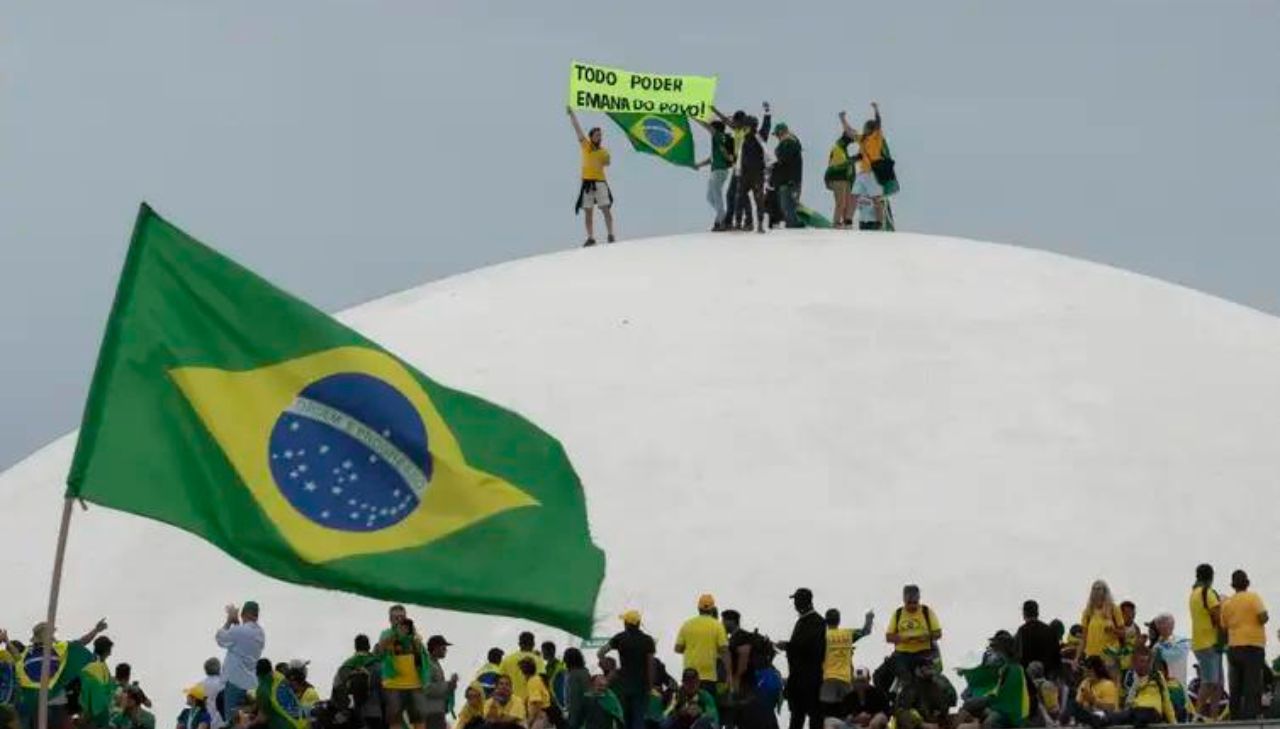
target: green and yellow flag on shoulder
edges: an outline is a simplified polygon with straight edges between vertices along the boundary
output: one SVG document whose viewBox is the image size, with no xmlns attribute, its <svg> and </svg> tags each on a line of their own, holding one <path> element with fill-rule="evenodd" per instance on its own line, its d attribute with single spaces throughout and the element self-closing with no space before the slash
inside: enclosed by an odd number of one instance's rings
<svg viewBox="0 0 1280 729">
<path fill-rule="evenodd" d="M 521 617 L 589 636 L 604 565 L 604 554 L 591 540 L 581 484 L 560 443 L 524 418 L 472 395 L 444 387 L 357 333 L 184 233 L 142 205 L 105 333 L 68 481 L 68 496 L 158 520 L 194 533 L 261 573 L 292 582 L 433 607 Z"/>
<path fill-rule="evenodd" d="M 657 156 L 675 165 L 696 168 L 694 142 L 687 116 L 645 113 L 609 113 L 609 117 L 625 132 L 635 150 Z"/>
</svg>

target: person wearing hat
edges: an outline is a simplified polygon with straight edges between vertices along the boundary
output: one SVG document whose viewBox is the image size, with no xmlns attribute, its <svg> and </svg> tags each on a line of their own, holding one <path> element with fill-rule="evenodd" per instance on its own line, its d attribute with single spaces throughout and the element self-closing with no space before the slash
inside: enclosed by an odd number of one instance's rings
<svg viewBox="0 0 1280 729">
<path fill-rule="evenodd" d="M 124 689 L 122 696 L 121 712 L 114 717 L 111 722 L 112 729 L 155 729 L 155 716 L 143 707 L 151 703 L 145 693 L 137 684 L 132 684 Z"/>
<path fill-rule="evenodd" d="M 797 216 L 797 211 L 803 175 L 802 147 L 800 141 L 791 131 L 785 122 L 779 122 L 773 131 L 779 141 L 775 150 L 776 162 L 773 169 L 772 178 L 774 185 L 778 191 L 779 202 L 787 228 L 798 228 L 802 226 Z"/>
<path fill-rule="evenodd" d="M 309 662 L 301 659 L 291 659 L 286 666 L 283 673 L 299 703 L 305 715 L 310 715 L 313 708 L 321 700 L 318 692 L 313 685 L 309 683 L 307 669 Z"/>
<path fill-rule="evenodd" d="M 1227 657 L 1230 715 L 1233 720 L 1254 720 L 1261 714 L 1261 700 L 1266 667 L 1265 662 L 1266 633 L 1264 627 L 1269 619 L 1267 609 L 1256 592 L 1250 591 L 1250 581 L 1246 572 L 1238 569 L 1233 572 L 1231 582 L 1234 594 L 1222 603 L 1220 610 L 1221 622 L 1227 633 Z"/>
<path fill-rule="evenodd" d="M 790 711 L 790 729 L 803 729 L 806 719 L 811 729 L 821 729 L 824 720 L 819 701 L 826 647 L 826 621 L 814 610 L 813 593 L 809 588 L 799 588 L 790 596 L 798 617 L 789 640 L 778 642 L 777 646 L 787 654 L 788 676 L 785 688 L 785 694 Z"/>
<path fill-rule="evenodd" d="M 641 614 L 633 608 L 622 613 L 623 630 L 615 635 L 596 652 L 602 661 L 610 651 L 617 651 L 620 659 L 619 673 L 614 685 L 621 703 L 626 729 L 644 729 L 650 692 L 655 683 L 656 671 L 654 660 L 656 645 L 652 637 L 641 629 Z"/>
<path fill-rule="evenodd" d="M 51 653 L 47 717 L 49 729 L 64 729 L 71 724 L 67 688 L 95 658 L 88 646 L 108 627 L 105 620 L 99 620 L 92 630 L 77 640 L 69 641 L 57 641 L 56 629 L 50 629 L 44 621 L 33 626 L 31 642 L 19 651 L 15 665 L 21 695 L 18 702 L 18 708 L 25 726 L 36 726 L 39 720 L 37 699 L 41 678 L 42 659 L 46 650 Z"/>
<path fill-rule="evenodd" d="M 203 684 L 197 684 L 188 688 L 185 693 L 186 699 L 186 706 L 177 718 L 176 729 L 211 729 L 211 718 L 205 704 L 208 698 Z"/>
<path fill-rule="evenodd" d="M 227 650 L 222 663 L 222 677 L 226 683 L 224 690 L 224 713 L 229 716 L 246 702 L 248 693 L 256 688 L 258 681 L 255 671 L 256 662 L 260 658 L 265 647 L 265 634 L 259 623 L 259 604 L 254 601 L 246 601 L 240 609 L 233 605 L 227 605 L 224 624 L 216 633 L 215 638 L 218 645 Z"/>
<path fill-rule="evenodd" d="M 428 661 L 424 670 L 426 675 L 423 690 L 426 699 L 425 720 L 426 729 L 446 729 L 448 723 L 446 717 L 449 707 L 449 702 L 455 691 L 458 683 L 458 675 L 455 673 L 446 678 L 441 662 L 446 656 L 448 648 L 451 644 L 441 635 L 431 635 L 426 644 Z"/>
<path fill-rule="evenodd" d="M 676 636 L 674 650 L 684 657 L 684 669 L 693 669 L 698 673 L 703 687 L 714 696 L 718 695 L 717 686 L 721 676 L 728 676 L 729 663 L 728 656 L 728 635 L 723 625 L 716 617 L 718 613 L 714 597 L 708 593 L 698 597 L 697 606 L 698 614 L 685 622 Z"/>
</svg>

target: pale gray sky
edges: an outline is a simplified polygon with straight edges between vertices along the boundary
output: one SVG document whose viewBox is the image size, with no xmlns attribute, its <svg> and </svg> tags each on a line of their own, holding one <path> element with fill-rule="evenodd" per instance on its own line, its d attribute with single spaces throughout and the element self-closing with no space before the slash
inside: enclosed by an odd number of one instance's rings
<svg viewBox="0 0 1280 729">
<path fill-rule="evenodd" d="M 0 7 L 0 429 L 0 468 L 76 425 L 133 216 L 144 198 L 179 225 L 303 297 L 331 310 L 463 270 L 579 243 L 581 222 L 571 215 L 579 160 L 563 111 L 569 61 L 576 58 L 641 70 L 719 75 L 721 108 L 752 107 L 767 98 L 806 144 L 807 203 L 827 210 L 820 174 L 841 107 L 860 117 L 873 97 L 881 103 L 904 189 L 894 205 L 902 228 L 1039 247 L 1117 265 L 1280 314 L 1280 4 L 1271 0 L 1196 2 L 814 2 L 642 3 L 113 0 L 109 3 L 17 1 Z M 615 128 L 605 127 L 623 237 L 700 230 L 710 225 L 702 176 L 628 152 Z"/>
</svg>

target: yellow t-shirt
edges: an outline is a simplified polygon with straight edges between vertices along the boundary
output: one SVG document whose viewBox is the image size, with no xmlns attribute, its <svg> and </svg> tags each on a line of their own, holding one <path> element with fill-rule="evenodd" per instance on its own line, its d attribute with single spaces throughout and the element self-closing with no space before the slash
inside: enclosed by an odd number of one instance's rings
<svg viewBox="0 0 1280 729">
<path fill-rule="evenodd" d="M 881 159 L 883 154 L 884 138 L 881 129 L 877 129 L 869 134 L 860 136 L 858 140 L 861 157 L 858 162 L 858 168 L 860 172 L 871 172 L 871 162 Z"/>
<path fill-rule="evenodd" d="M 483 722 L 484 712 L 484 702 L 481 702 L 480 707 L 474 707 L 467 701 L 460 710 L 456 719 L 454 726 L 458 729 L 463 729 L 473 722 L 472 721 L 478 718 Z"/>
<path fill-rule="evenodd" d="M 1058 685 L 1052 681 L 1042 680 L 1037 683 L 1037 688 L 1040 698 L 1041 703 L 1051 716 L 1056 716 L 1059 712 L 1059 707 L 1060 695 Z"/>
<path fill-rule="evenodd" d="M 417 689 L 422 687 L 420 672 L 415 664 L 414 655 L 410 653 L 396 654 L 391 657 L 394 669 L 394 676 L 383 678 L 382 685 L 385 689 L 404 690 Z"/>
<path fill-rule="evenodd" d="M 551 703 L 551 697 L 547 685 L 539 675 L 535 675 L 528 680 L 526 687 L 526 716 L 535 717 L 540 712 L 546 709 Z"/>
<path fill-rule="evenodd" d="M 826 632 L 826 651 L 823 664 L 823 680 L 839 680 L 848 683 L 852 683 L 852 662 L 854 651 L 854 629 L 844 628 L 828 628 Z"/>
<path fill-rule="evenodd" d="M 683 646 L 684 668 L 697 670 L 701 681 L 718 681 L 717 663 L 720 652 L 728 648 L 728 637 L 722 623 L 709 615 L 700 615 L 686 621 L 678 632 L 675 644 L 678 650 Z"/>
<path fill-rule="evenodd" d="M 596 148 L 589 140 L 585 140 L 581 143 L 582 157 L 582 180 L 587 181 L 602 181 L 606 180 L 604 168 L 610 163 L 610 154 L 604 147 Z"/>
<path fill-rule="evenodd" d="M 543 674 L 546 669 L 544 660 L 540 654 L 532 651 L 517 651 L 506 655 L 500 665 L 500 671 L 511 679 L 513 690 L 513 695 L 522 701 L 527 698 L 526 679 L 518 664 L 525 658 L 532 658 L 535 663 L 535 674 Z"/>
<path fill-rule="evenodd" d="M 1192 649 L 1196 651 L 1212 648 L 1216 645 L 1218 636 L 1216 628 L 1213 624 L 1210 609 L 1215 606 L 1221 606 L 1221 601 L 1217 592 L 1211 588 L 1205 588 L 1198 586 L 1192 589 L 1189 599 L 1189 607 L 1192 625 Z"/>
<path fill-rule="evenodd" d="M 907 653 L 919 653 L 929 651 L 932 646 L 931 633 L 941 631 L 941 626 L 935 611 L 922 605 L 916 612 L 910 612 L 904 607 L 895 611 L 895 616 L 891 621 L 887 631 L 887 635 L 897 635 L 900 639 L 896 646 L 896 652 Z M 925 622 L 926 609 L 928 618 Z"/>
<path fill-rule="evenodd" d="M 1124 624 L 1123 616 L 1119 607 L 1114 606 L 1109 618 L 1105 609 L 1091 609 L 1082 614 L 1081 623 L 1085 630 L 1084 649 L 1084 657 L 1102 656 L 1106 650 L 1110 649 L 1114 652 L 1120 648 L 1120 639 L 1109 631 Z"/>
<path fill-rule="evenodd" d="M 1107 678 L 1082 682 L 1077 693 L 1077 703 L 1091 710 L 1097 709 L 1116 710 L 1119 706 L 1119 696 L 1116 684 Z M 1085 701 L 1086 689 L 1093 694 L 1093 703 Z"/>
<path fill-rule="evenodd" d="M 505 705 L 500 705 L 495 698 L 491 698 L 486 701 L 484 707 L 484 715 L 486 723 L 512 723 L 524 726 L 527 717 L 525 702 L 513 694 Z"/>
<path fill-rule="evenodd" d="M 1260 597 L 1254 592 L 1246 590 L 1235 594 L 1223 602 L 1220 612 L 1222 623 L 1228 632 L 1228 644 L 1232 647 L 1254 646 L 1265 647 L 1266 639 L 1264 626 L 1259 618 L 1266 609 Z"/>
</svg>

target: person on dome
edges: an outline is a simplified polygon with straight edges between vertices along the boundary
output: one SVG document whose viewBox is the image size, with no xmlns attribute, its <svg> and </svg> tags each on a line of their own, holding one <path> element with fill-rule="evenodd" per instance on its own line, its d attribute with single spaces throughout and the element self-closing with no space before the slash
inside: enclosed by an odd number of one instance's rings
<svg viewBox="0 0 1280 729">
<path fill-rule="evenodd" d="M 1092 584 L 1089 597 L 1083 610 L 1080 623 L 1083 627 L 1083 636 L 1081 649 L 1076 662 L 1096 656 L 1108 660 L 1108 674 L 1114 673 L 1118 666 L 1114 659 L 1119 653 L 1122 641 L 1126 633 L 1122 611 L 1116 604 L 1108 584 L 1104 580 L 1098 579 Z"/>
<path fill-rule="evenodd" d="M 906 585 L 903 590 L 903 605 L 895 610 L 886 634 L 886 641 L 895 647 L 891 657 L 896 678 L 901 686 L 906 686 L 914 680 L 916 669 L 922 665 L 932 665 L 939 657 L 937 643 L 942 637 L 941 626 L 936 613 L 920 602 L 920 588 L 915 585 Z"/>
<path fill-rule="evenodd" d="M 614 200 L 605 175 L 605 168 L 611 163 L 610 154 L 602 145 L 602 129 L 593 126 L 588 132 L 584 132 L 572 108 L 567 108 L 567 112 L 578 140 L 582 156 L 580 189 L 574 211 L 585 210 L 585 225 L 587 237 L 583 247 L 595 246 L 596 242 L 594 234 L 594 209 L 598 207 L 601 211 L 607 228 L 607 242 L 615 243 L 614 222 L 612 210 Z"/>
</svg>

